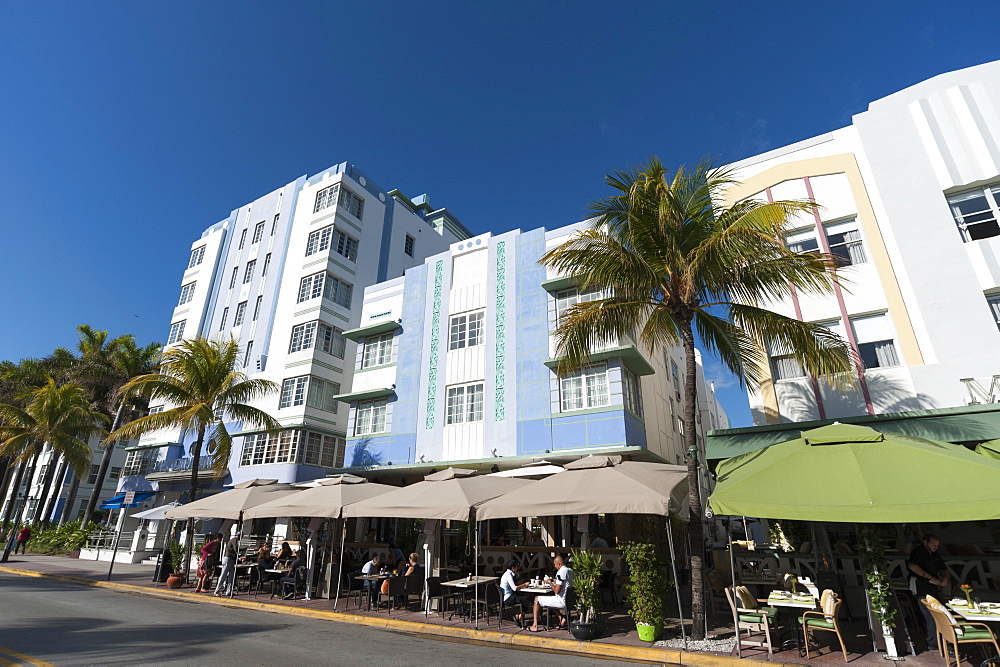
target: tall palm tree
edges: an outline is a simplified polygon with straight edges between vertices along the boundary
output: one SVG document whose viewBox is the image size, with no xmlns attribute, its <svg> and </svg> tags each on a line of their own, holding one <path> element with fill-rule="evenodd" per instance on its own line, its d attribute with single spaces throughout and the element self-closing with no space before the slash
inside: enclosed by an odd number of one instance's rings
<svg viewBox="0 0 1000 667">
<path fill-rule="evenodd" d="M 89 468 L 91 450 L 86 440 L 92 435 L 106 433 L 101 427 L 106 418 L 92 408 L 86 390 L 80 385 L 73 383 L 60 385 L 50 378 L 44 386 L 32 390 L 24 409 L 8 404 L 0 404 L 0 454 L 14 458 L 15 462 L 23 464 L 30 460 L 35 460 L 47 443 L 53 450 L 52 460 L 42 488 L 47 490 L 55 471 L 57 459 L 62 458 L 80 475 Z M 38 502 L 39 514 L 45 508 L 46 490 Z M 36 520 L 48 518 L 36 516 Z M 20 521 L 20 514 L 14 523 Z"/>
<path fill-rule="evenodd" d="M 743 382 L 755 388 L 765 376 L 767 342 L 785 348 L 812 374 L 837 385 L 849 384 L 853 358 L 845 341 L 825 327 L 792 319 L 757 306 L 788 296 L 793 288 L 801 292 L 831 292 L 836 281 L 835 264 L 829 255 L 791 252 L 782 241 L 790 216 L 815 208 L 812 202 L 744 200 L 726 208 L 722 203 L 724 190 L 734 184 L 730 174 L 704 162 L 693 169 L 680 168 L 671 174 L 655 157 L 642 167 L 608 174 L 606 181 L 617 193 L 592 204 L 592 224 L 543 256 L 543 264 L 577 278 L 580 288 L 604 290 L 604 299 L 573 305 L 561 318 L 556 334 L 561 371 L 577 369 L 599 343 L 635 334 L 652 351 L 681 343 L 685 357 L 683 418 L 689 488 L 693 636 L 702 639 L 705 628 L 702 502 L 698 481 L 699 449 L 696 420 L 697 402 L 695 335 Z"/>
<path fill-rule="evenodd" d="M 141 397 L 123 397 L 120 391 L 130 380 L 156 371 L 162 345 L 154 342 L 140 348 L 132 335 L 123 335 L 107 341 L 107 331 L 96 331 L 87 325 L 82 325 L 77 328 L 81 337 L 78 348 L 81 358 L 76 374 L 82 383 L 89 387 L 102 412 L 112 419 L 112 431 L 116 430 L 125 421 L 124 416 L 129 409 L 146 407 Z M 105 443 L 95 482 L 82 519 L 83 526 L 91 520 L 100 498 L 115 446 L 114 441 Z M 66 511 L 71 502 L 68 498 Z"/>
<path fill-rule="evenodd" d="M 249 379 L 240 369 L 240 349 L 237 340 L 217 341 L 199 337 L 184 340 L 163 353 L 159 372 L 139 376 L 124 385 L 120 393 L 123 399 L 138 396 L 161 400 L 175 407 L 136 419 L 119 428 L 108 436 L 107 441 L 132 438 L 165 428 L 181 428 L 183 432 L 194 433 L 196 438 L 188 450 L 192 461 L 189 501 L 197 499 L 199 469 L 202 446 L 206 444 L 217 476 L 225 474 L 232 448 L 232 439 L 225 424 L 226 420 L 242 422 L 243 428 L 262 429 L 276 433 L 281 425 L 268 414 L 248 404 L 272 394 L 280 388 L 276 383 L 261 379 Z M 192 534 L 193 520 L 188 520 L 188 536 Z M 188 539 L 189 555 L 192 542 Z"/>
</svg>

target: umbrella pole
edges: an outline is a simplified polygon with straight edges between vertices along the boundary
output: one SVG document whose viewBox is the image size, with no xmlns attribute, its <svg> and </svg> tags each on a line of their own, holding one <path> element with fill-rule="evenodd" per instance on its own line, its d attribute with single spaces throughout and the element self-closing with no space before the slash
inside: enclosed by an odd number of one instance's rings
<svg viewBox="0 0 1000 667">
<path fill-rule="evenodd" d="M 730 559 L 732 587 L 732 609 L 735 633 L 737 641 L 736 643 L 738 658 L 742 659 L 741 639 L 738 614 L 736 610 L 736 574 L 732 526 L 733 518 L 729 517 L 727 524 L 728 547 Z M 729 594 L 727 594 L 727 599 L 729 598 Z"/>
<path fill-rule="evenodd" d="M 239 559 L 239 544 L 240 536 L 242 536 L 243 530 L 243 511 L 240 510 L 236 526 L 237 530 L 237 551 L 236 562 L 234 562 L 232 572 L 230 576 L 232 580 L 232 584 L 230 588 L 229 598 L 233 598 L 235 594 L 237 575 L 237 570 L 236 566 Z"/>
<path fill-rule="evenodd" d="M 338 578 L 334 609 L 337 610 L 339 603 L 339 597 L 342 584 L 343 563 L 344 555 L 344 548 L 346 540 L 346 535 L 347 531 L 345 518 L 341 517 L 342 531 L 341 549 L 338 570 Z"/>
<path fill-rule="evenodd" d="M 686 634 L 684 626 L 684 618 L 682 608 L 682 602 L 676 565 L 676 557 L 669 515 L 668 514 L 666 524 L 666 529 L 670 554 L 672 570 L 678 607 L 679 624 L 685 648 L 687 648 L 687 643 Z"/>
<path fill-rule="evenodd" d="M 479 568 L 479 523 L 477 519 L 475 529 L 475 540 L 476 544 L 475 553 L 475 581 L 474 590 L 475 604 L 473 614 L 475 626 L 478 630 L 478 612 L 479 590 L 478 586 Z"/>
</svg>

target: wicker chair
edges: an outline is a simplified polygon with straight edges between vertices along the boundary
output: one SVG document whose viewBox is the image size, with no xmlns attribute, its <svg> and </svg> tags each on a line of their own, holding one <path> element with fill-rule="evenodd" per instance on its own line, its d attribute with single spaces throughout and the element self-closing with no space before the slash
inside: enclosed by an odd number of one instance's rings
<svg viewBox="0 0 1000 667">
<path fill-rule="evenodd" d="M 810 660 L 810 630 L 834 632 L 839 642 L 846 662 L 848 662 L 848 655 L 840 629 L 838 619 L 842 601 L 838 595 L 828 588 L 822 592 L 820 603 L 821 611 L 805 611 L 798 621 L 802 626 L 806 652 L 806 658 Z"/>
<path fill-rule="evenodd" d="M 945 658 L 947 665 L 951 667 L 951 646 L 954 646 L 956 667 L 960 667 L 961 661 L 959 653 L 959 646 L 971 644 L 982 644 L 988 659 L 990 654 L 988 645 L 992 643 L 994 654 L 1000 654 L 1000 647 L 990 627 L 984 623 L 963 621 L 958 623 L 947 608 L 938 603 L 930 603 L 919 601 L 929 609 L 936 626 L 938 637 L 938 651 Z"/>
<path fill-rule="evenodd" d="M 740 647 L 746 646 L 766 648 L 769 658 L 773 656 L 774 646 L 771 636 L 771 627 L 775 620 L 777 613 L 777 609 L 772 607 L 762 607 L 757 603 L 765 601 L 754 598 L 745 586 L 726 587 L 725 593 L 730 606 L 737 619 L 736 629 L 737 639 Z M 747 632 L 745 640 L 743 630 Z"/>
</svg>

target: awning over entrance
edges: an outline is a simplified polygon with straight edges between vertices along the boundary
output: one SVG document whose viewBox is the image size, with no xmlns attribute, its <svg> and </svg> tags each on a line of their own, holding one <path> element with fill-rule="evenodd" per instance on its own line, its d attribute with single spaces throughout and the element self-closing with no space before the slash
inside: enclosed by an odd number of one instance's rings
<svg viewBox="0 0 1000 667">
<path fill-rule="evenodd" d="M 802 432 L 838 422 L 863 425 L 878 431 L 953 443 L 964 442 L 980 442 L 1000 438 L 1000 404 L 989 404 L 869 416 L 846 417 L 833 420 L 811 421 L 712 431 L 707 435 L 706 456 L 711 460 L 725 459 L 766 448 L 772 445 L 798 438 Z"/>
<path fill-rule="evenodd" d="M 156 495 L 156 491 L 150 492 L 139 492 L 135 493 L 132 504 L 125 504 L 126 493 L 119 494 L 109 499 L 100 505 L 100 509 L 118 509 L 124 507 L 137 507 L 144 501 Z"/>
</svg>

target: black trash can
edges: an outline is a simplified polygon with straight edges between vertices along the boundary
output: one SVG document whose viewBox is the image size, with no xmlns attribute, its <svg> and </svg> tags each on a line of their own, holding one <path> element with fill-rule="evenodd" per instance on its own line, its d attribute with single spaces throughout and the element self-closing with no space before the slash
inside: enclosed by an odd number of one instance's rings
<svg viewBox="0 0 1000 667">
<path fill-rule="evenodd" d="M 157 555 L 153 578 L 153 583 L 165 583 L 171 572 L 171 564 L 169 561 L 169 555 L 165 549 L 160 549 Z"/>
</svg>

